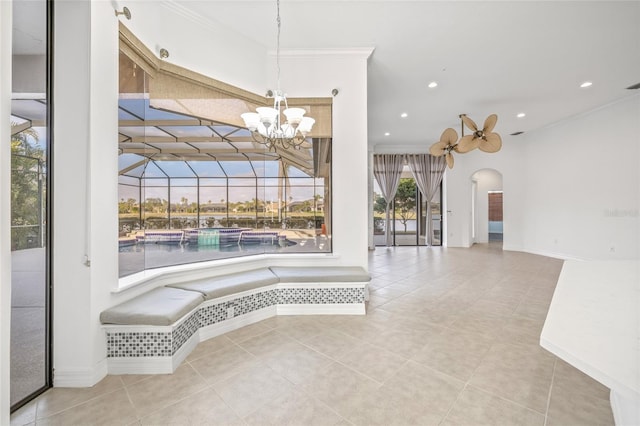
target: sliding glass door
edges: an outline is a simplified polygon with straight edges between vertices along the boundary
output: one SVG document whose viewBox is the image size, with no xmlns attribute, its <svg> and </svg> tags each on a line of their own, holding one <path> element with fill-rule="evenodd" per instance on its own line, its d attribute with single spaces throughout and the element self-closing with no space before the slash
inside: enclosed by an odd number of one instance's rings
<svg viewBox="0 0 640 426">
<path fill-rule="evenodd" d="M 50 244 L 50 169 L 49 165 L 50 139 L 49 52 L 49 30 L 50 2 L 45 0 L 13 1 L 13 24 L 11 140 L 3 142 L 11 144 L 11 261 L 12 267 L 10 399 L 13 411 L 51 385 L 50 346 L 49 248 Z"/>
<path fill-rule="evenodd" d="M 389 224 L 392 246 L 407 246 L 428 245 L 427 235 L 429 231 L 427 209 L 427 203 L 418 189 L 415 181 L 408 167 L 404 167 L 395 197 L 390 206 L 389 214 L 390 218 Z M 386 221 L 385 216 L 385 208 L 386 204 L 378 184 L 374 178 L 374 243 L 377 247 L 386 245 L 385 236 Z M 442 245 L 442 185 L 441 183 L 431 202 L 431 214 L 433 236 L 432 245 L 437 246 Z"/>
</svg>

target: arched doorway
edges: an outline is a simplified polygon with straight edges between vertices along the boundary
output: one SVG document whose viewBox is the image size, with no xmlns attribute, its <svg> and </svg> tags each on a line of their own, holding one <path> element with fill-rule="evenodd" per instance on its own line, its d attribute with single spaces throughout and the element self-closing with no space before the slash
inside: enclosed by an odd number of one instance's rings
<svg viewBox="0 0 640 426">
<path fill-rule="evenodd" d="M 481 169 L 472 174 L 471 178 L 472 190 L 472 221 L 471 225 L 472 233 L 472 241 L 475 243 L 486 243 L 493 242 L 501 244 L 504 236 L 503 221 L 503 178 L 501 173 L 493 169 Z"/>
</svg>

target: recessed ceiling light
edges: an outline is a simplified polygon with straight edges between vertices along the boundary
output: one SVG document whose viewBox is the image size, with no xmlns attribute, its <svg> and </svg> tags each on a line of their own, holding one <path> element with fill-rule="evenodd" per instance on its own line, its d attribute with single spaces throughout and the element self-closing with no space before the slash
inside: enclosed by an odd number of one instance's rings
<svg viewBox="0 0 640 426">
<path fill-rule="evenodd" d="M 590 87 L 593 83 L 590 81 L 587 81 L 583 82 L 580 86 L 581 88 L 585 88 Z"/>
<path fill-rule="evenodd" d="M 401 114 L 401 118 L 407 118 L 408 116 L 409 115 L 405 112 Z"/>
<path fill-rule="evenodd" d="M 526 116 L 526 114 L 522 112 L 520 113 L 518 113 L 517 116 L 518 118 L 522 118 Z"/>
<path fill-rule="evenodd" d="M 430 88 L 434 88 L 438 86 L 438 83 L 434 81 L 433 81 L 428 84 L 429 89 Z"/>
<path fill-rule="evenodd" d="M 384 135 L 386 136 L 390 136 L 390 133 L 389 132 L 385 132 Z"/>
</svg>

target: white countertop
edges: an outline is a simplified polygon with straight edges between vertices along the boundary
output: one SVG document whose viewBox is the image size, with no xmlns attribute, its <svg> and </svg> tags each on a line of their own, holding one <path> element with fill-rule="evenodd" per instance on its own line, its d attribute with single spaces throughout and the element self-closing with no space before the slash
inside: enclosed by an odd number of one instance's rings
<svg viewBox="0 0 640 426">
<path fill-rule="evenodd" d="M 640 402 L 640 261 L 596 261 L 590 262 L 566 261 L 559 278 L 540 338 L 541 346 L 609 388 L 630 399 Z"/>
</svg>

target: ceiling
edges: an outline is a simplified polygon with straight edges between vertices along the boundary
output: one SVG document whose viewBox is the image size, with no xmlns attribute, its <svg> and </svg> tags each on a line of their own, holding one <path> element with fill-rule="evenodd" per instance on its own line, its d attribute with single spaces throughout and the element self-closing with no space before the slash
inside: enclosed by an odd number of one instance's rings
<svg viewBox="0 0 640 426">
<path fill-rule="evenodd" d="M 507 142 L 511 133 L 532 131 L 639 92 L 625 88 L 640 82 L 640 1 L 372 1 L 344 0 L 332 1 L 282 0 L 280 5 L 282 21 L 281 49 L 375 47 L 368 66 L 368 136 L 370 146 L 390 147 L 425 146 L 437 141 L 445 127 L 460 129 L 459 114 L 465 113 L 480 125 L 486 116 L 495 112 L 500 117 L 495 129 Z M 242 0 L 225 1 L 171 0 L 173 4 L 211 23 L 239 33 L 273 51 L 276 47 L 275 0 L 246 1 Z M 18 53 L 34 54 L 43 48 L 42 37 L 26 17 L 36 12 L 27 10 L 37 2 L 21 0 L 14 3 L 14 47 Z M 586 81 L 594 82 L 591 87 L 581 89 L 580 84 Z M 434 88 L 427 87 L 432 80 L 439 84 Z M 524 118 L 516 118 L 518 113 L 526 113 Z"/>
<path fill-rule="evenodd" d="M 636 93 L 625 88 L 640 82 L 640 1 L 588 1 L 370 1 L 348 0 L 330 1 L 282 0 L 280 6 L 282 22 L 281 45 L 282 49 L 375 47 L 368 68 L 368 136 L 370 145 L 399 146 L 429 144 L 438 140 L 445 127 L 460 129 L 459 114 L 465 113 L 480 125 L 489 114 L 496 113 L 500 117 L 495 130 L 504 137 L 518 131 L 526 132 L 540 128 Z M 214 1 L 174 0 L 173 2 L 218 25 L 240 33 L 269 49 L 276 48 L 276 2 L 272 0 L 250 1 Z M 591 88 L 579 88 L 584 81 L 593 81 Z M 438 86 L 430 90 L 428 83 L 436 81 Z M 518 113 L 526 113 L 524 118 L 516 118 Z"/>
</svg>

